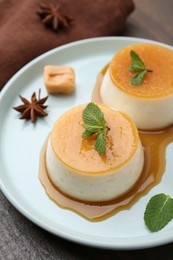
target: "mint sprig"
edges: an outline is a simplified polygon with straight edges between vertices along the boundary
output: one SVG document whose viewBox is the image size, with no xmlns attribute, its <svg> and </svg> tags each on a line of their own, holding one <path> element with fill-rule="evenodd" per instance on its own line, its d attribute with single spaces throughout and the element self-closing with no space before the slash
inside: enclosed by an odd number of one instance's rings
<svg viewBox="0 0 173 260">
<path fill-rule="evenodd" d="M 146 207 L 146 209 L 144 215 L 144 220 L 146 225 L 151 232 L 155 232 L 160 230 L 165 227 L 168 223 L 170 221 L 173 219 L 173 198 L 172 198 L 169 196 L 162 193 L 154 196 L 150 199 Z"/>
<path fill-rule="evenodd" d="M 146 67 L 144 63 L 139 56 L 135 51 L 131 50 L 130 52 L 131 60 L 131 64 L 129 68 L 130 71 L 136 71 L 136 72 L 131 79 L 131 84 L 133 85 L 137 85 L 141 84 L 143 80 L 146 73 L 148 72 L 152 72 L 152 70 L 147 68 Z"/>
<path fill-rule="evenodd" d="M 105 155 L 106 145 L 106 135 L 108 130 L 110 130 L 110 128 L 106 126 L 106 121 L 103 113 L 97 105 L 91 102 L 90 102 L 83 111 L 82 116 L 84 123 L 83 128 L 84 126 L 85 131 L 82 133 L 82 137 L 85 138 L 87 138 L 95 134 L 96 134 L 96 141 L 94 145 L 95 150 L 100 154 L 103 155 Z"/>
</svg>

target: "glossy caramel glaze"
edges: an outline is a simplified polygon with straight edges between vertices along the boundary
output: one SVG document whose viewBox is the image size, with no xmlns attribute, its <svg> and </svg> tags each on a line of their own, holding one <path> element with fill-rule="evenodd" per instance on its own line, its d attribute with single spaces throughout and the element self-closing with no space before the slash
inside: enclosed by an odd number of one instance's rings
<svg viewBox="0 0 173 260">
<path fill-rule="evenodd" d="M 106 151 L 105 155 L 101 155 L 94 149 L 95 139 L 95 135 L 85 139 L 81 137 L 84 130 L 83 126 L 82 113 L 86 105 L 80 105 L 70 110 L 65 113 L 58 119 L 53 128 L 51 132 L 51 143 L 54 153 L 59 161 L 60 161 L 67 167 L 79 173 L 89 174 L 106 173 L 111 171 L 116 170 L 121 167 L 129 161 L 133 156 L 137 149 L 139 141 L 139 137 L 137 129 L 135 125 L 131 119 L 125 114 L 111 109 L 104 105 L 99 105 L 104 115 L 107 125 L 110 129 L 107 133 Z"/>
<path fill-rule="evenodd" d="M 71 210 L 82 216 L 90 221 L 101 221 L 117 213 L 122 210 L 126 210 L 133 206 L 140 198 L 149 192 L 149 190 L 160 182 L 164 173 L 166 164 L 166 149 L 167 145 L 173 141 L 173 126 L 159 131 L 139 131 L 139 135 L 143 146 L 145 157 L 145 162 L 144 167 L 142 173 L 140 177 L 132 189 L 122 196 L 117 199 L 108 202 L 96 203 L 89 203 L 76 200 L 69 197 L 58 190 L 53 184 L 49 178 L 46 168 L 45 161 L 45 156 L 46 152 L 47 140 L 45 143 L 41 152 L 40 158 L 40 162 L 39 177 L 41 182 L 44 187 L 47 194 L 57 205 L 63 208 Z M 106 71 L 108 67 L 107 65 L 101 72 L 98 76 L 92 99 L 93 102 L 101 103 L 99 92 L 101 82 Z"/>
<path fill-rule="evenodd" d="M 146 99 L 152 98 L 153 99 L 162 98 L 169 95 L 173 95 L 173 51 L 165 47 L 159 45 L 153 44 L 140 43 L 126 47 L 121 50 L 115 55 L 110 63 L 109 69 L 111 78 L 114 83 L 116 87 L 123 91 L 127 94 Z M 147 72 L 142 83 L 135 87 L 130 83 L 132 76 L 137 72 L 129 71 L 129 67 L 131 63 L 130 50 L 134 50 L 140 57 L 148 69 L 152 70 L 152 72 Z"/>
<path fill-rule="evenodd" d="M 138 200 L 143 196 L 154 186 L 159 183 L 165 170 L 166 161 L 165 158 L 165 153 L 166 147 L 173 139 L 173 127 L 172 127 L 159 132 L 140 132 L 140 137 L 144 148 L 145 156 L 145 163 L 143 171 L 140 178 L 134 186 L 129 192 L 117 199 L 104 203 L 88 203 L 75 200 L 67 196 L 58 190 L 53 184 L 49 178 L 46 168 L 45 161 L 45 155 L 47 143 L 46 141 L 41 152 L 40 158 L 40 162 L 39 177 L 41 182 L 45 189 L 48 196 L 59 206 L 63 208 L 69 209 L 73 211 L 87 219 L 91 221 L 100 221 L 105 219 L 122 210 L 128 209 Z"/>
</svg>

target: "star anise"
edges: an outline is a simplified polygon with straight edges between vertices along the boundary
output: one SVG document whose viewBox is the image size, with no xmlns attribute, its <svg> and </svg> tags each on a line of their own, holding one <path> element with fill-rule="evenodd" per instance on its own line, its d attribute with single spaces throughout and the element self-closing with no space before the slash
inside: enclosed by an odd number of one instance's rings
<svg viewBox="0 0 173 260">
<path fill-rule="evenodd" d="M 65 14 L 61 11 L 60 4 L 47 4 L 49 5 L 44 4 L 40 4 L 40 7 L 41 9 L 37 11 L 37 14 L 41 17 L 43 24 L 44 24 L 52 28 L 56 31 L 59 28 L 69 28 L 69 23 L 73 21 L 73 18 L 72 18 L 66 14 Z"/>
<path fill-rule="evenodd" d="M 15 110 L 21 113 L 22 113 L 20 119 L 31 119 L 32 122 L 35 123 L 37 119 L 37 117 L 44 117 L 48 115 L 44 110 L 45 109 L 48 107 L 43 104 L 47 101 L 48 96 L 45 97 L 41 99 L 40 98 L 41 89 L 39 89 L 38 99 L 37 99 L 35 91 L 32 95 L 31 98 L 31 102 L 30 102 L 25 98 L 19 95 L 20 98 L 24 104 L 20 105 L 16 107 L 14 107 Z"/>
</svg>

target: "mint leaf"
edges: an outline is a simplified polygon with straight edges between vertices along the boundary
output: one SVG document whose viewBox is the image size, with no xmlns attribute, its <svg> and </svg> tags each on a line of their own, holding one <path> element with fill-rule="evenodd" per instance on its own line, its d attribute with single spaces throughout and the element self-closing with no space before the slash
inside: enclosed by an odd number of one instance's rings
<svg viewBox="0 0 173 260">
<path fill-rule="evenodd" d="M 108 130 L 110 130 L 110 128 L 106 126 L 106 121 L 104 117 L 104 115 L 100 109 L 97 105 L 91 102 L 90 102 L 83 111 L 82 116 L 84 123 L 83 128 L 84 126 L 85 131 L 82 133 L 82 137 L 85 138 L 87 138 L 93 135 L 94 134 L 96 134 L 96 141 L 94 145 L 95 150 L 100 154 L 103 155 L 105 154 L 106 140 L 106 135 Z"/>
<path fill-rule="evenodd" d="M 105 155 L 106 139 L 106 135 L 108 130 L 107 127 L 105 127 L 96 138 L 96 141 L 95 146 L 94 146 L 96 151 L 98 151 L 101 155 Z"/>
<path fill-rule="evenodd" d="M 131 84 L 133 85 L 137 85 L 141 84 L 145 75 L 147 71 L 148 70 L 143 70 L 145 71 L 138 72 L 135 74 L 134 75 L 131 79 Z"/>
<path fill-rule="evenodd" d="M 140 70 L 145 70 L 146 68 L 145 64 L 144 63 L 139 56 L 135 51 L 131 50 L 130 54 L 132 61 L 132 63 L 130 67 L 129 66 L 129 70 L 133 70 L 131 71 L 135 70 L 137 71 Z"/>
<path fill-rule="evenodd" d="M 84 110 L 82 114 L 83 119 L 84 123 L 92 125 L 95 125 L 104 127 L 106 123 L 105 118 L 104 120 L 104 116 L 102 112 L 98 106 L 91 102 L 90 102 Z"/>
<path fill-rule="evenodd" d="M 93 135 L 94 133 L 95 132 L 91 132 L 87 130 L 85 130 L 82 134 L 82 138 L 87 138 Z"/>
<path fill-rule="evenodd" d="M 144 215 L 144 220 L 146 225 L 151 232 L 155 232 L 160 230 L 167 225 L 169 221 L 173 219 L 173 198 L 172 198 L 169 196 L 162 193 L 160 194 L 158 194 L 152 197 L 147 205 Z"/>
<path fill-rule="evenodd" d="M 98 125 L 84 124 L 83 127 L 90 132 L 91 132 L 95 133 L 100 131 L 103 130 L 103 127 Z"/>
<path fill-rule="evenodd" d="M 146 68 L 145 64 L 144 63 L 139 56 L 135 51 L 131 50 L 130 55 L 132 60 L 131 64 L 129 68 L 130 71 L 137 71 L 137 73 L 132 76 L 131 81 L 131 85 L 137 85 L 141 84 L 143 80 L 146 73 L 148 72 L 152 72 L 152 70 Z"/>
</svg>

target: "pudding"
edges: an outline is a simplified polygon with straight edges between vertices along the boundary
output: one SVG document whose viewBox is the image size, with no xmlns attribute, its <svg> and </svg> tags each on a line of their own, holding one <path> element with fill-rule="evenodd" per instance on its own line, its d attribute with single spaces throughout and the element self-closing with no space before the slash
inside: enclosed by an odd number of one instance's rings
<svg viewBox="0 0 173 260">
<path fill-rule="evenodd" d="M 136 126 L 128 116 L 122 112 L 118 112 L 109 108 L 104 105 L 99 105 L 100 108 L 104 115 L 107 125 L 111 129 L 107 132 L 106 143 L 106 151 L 105 155 L 101 155 L 94 149 L 95 135 L 87 138 L 82 138 L 83 129 L 82 113 L 86 105 L 80 105 L 68 111 L 60 117 L 53 127 L 49 139 L 46 150 L 46 166 L 49 177 L 56 188 L 70 197 L 83 201 L 91 202 L 108 201 L 117 198 L 130 190 L 140 177 L 144 163 L 144 157 L 143 150 Z"/>
<path fill-rule="evenodd" d="M 148 130 L 161 129 L 173 124 L 173 54 L 172 50 L 159 45 L 142 43 L 126 47 L 119 51 L 112 59 L 106 72 L 100 87 L 100 95 L 103 103 L 110 107 L 127 113 L 134 121 L 139 129 Z M 131 59 L 130 54 L 131 50 L 135 51 L 143 61 L 147 68 L 151 69 L 153 72 L 147 72 L 141 84 L 137 85 L 131 85 L 131 79 L 135 72 L 129 70 L 131 63 Z"/>
</svg>

